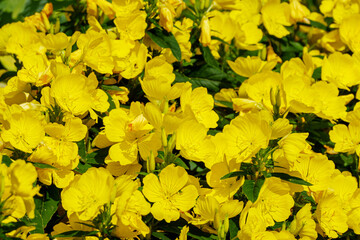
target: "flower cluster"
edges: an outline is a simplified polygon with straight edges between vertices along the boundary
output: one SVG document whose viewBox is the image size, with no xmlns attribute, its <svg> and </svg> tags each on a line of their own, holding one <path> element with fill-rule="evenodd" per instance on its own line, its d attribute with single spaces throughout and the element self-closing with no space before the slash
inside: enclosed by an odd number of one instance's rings
<svg viewBox="0 0 360 240">
<path fill-rule="evenodd" d="M 246 240 L 277 239 L 351 239 L 360 234 L 360 190 L 359 186 L 360 130 L 360 39 L 360 2 L 325 0 L 315 5 L 314 1 L 244 0 L 80 0 L 67 6 L 46 3 L 42 10 L 20 20 L 0 27 L 0 239 L 176 239 L 242 239 Z"/>
</svg>

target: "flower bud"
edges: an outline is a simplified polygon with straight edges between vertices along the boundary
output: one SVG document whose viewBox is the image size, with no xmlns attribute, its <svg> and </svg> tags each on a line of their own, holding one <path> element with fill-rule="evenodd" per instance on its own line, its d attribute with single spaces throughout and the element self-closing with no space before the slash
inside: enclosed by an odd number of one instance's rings
<svg viewBox="0 0 360 240">
<path fill-rule="evenodd" d="M 205 47 L 209 46 L 211 41 L 210 27 L 209 20 L 208 18 L 204 16 L 202 19 L 200 27 L 201 27 L 200 43 Z"/>
<path fill-rule="evenodd" d="M 173 28 L 173 15 L 169 8 L 165 6 L 162 6 L 160 9 L 160 19 L 159 23 L 166 31 L 171 32 Z"/>
</svg>

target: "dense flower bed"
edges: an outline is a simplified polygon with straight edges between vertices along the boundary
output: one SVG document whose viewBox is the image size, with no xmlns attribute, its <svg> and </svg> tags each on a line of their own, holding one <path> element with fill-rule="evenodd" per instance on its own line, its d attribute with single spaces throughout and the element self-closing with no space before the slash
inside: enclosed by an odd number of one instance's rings
<svg viewBox="0 0 360 240">
<path fill-rule="evenodd" d="M 357 239 L 360 234 L 360 199 L 359 176 L 360 136 L 360 90 L 360 2 L 355 0 L 291 1 L 268 0 L 129 0 L 83 0 L 79 1 L 53 1 L 42 5 L 42 10 L 27 16 L 19 10 L 12 12 L 12 18 L 22 20 L 2 25 L 0 32 L 0 239 L 239 239 L 243 240 L 300 239 Z M 11 9 L 11 0 L 0 4 Z"/>
</svg>

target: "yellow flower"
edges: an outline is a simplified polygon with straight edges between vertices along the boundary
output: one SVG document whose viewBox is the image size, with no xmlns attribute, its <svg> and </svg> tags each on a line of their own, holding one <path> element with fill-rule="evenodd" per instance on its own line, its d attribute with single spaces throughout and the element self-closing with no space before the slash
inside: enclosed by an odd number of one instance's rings
<svg viewBox="0 0 360 240">
<path fill-rule="evenodd" d="M 78 47 L 81 52 L 82 56 L 81 60 L 90 67 L 95 70 L 99 72 L 104 74 L 108 73 L 111 74 L 114 67 L 113 59 L 111 56 L 111 48 L 110 39 L 108 35 L 104 32 L 99 32 L 91 30 L 87 30 L 86 34 L 82 34 L 78 37 L 77 44 Z"/>
<path fill-rule="evenodd" d="M 359 156 L 360 154 L 360 150 L 359 146 L 360 142 L 360 135 L 359 137 L 360 130 L 360 126 L 357 121 L 353 121 L 347 126 L 343 124 L 339 124 L 335 125 L 331 131 L 330 130 L 329 134 L 331 141 L 335 143 L 335 148 L 333 149 L 337 152 L 346 152 L 352 155 L 355 151 Z"/>
<path fill-rule="evenodd" d="M 33 148 L 35 148 L 42 140 L 45 136 L 44 126 L 41 120 L 42 116 L 36 112 L 30 111 L 32 110 L 24 111 L 23 110 L 19 112 L 13 112 L 8 120 L 9 124 L 6 125 L 1 133 L 2 138 L 5 142 L 9 142 L 13 147 L 18 149 L 24 152 L 31 153 Z"/>
<path fill-rule="evenodd" d="M 64 110 L 76 116 L 81 115 L 90 110 L 91 117 L 96 119 L 97 116 L 93 110 L 101 112 L 105 112 L 109 108 L 108 97 L 104 91 L 97 88 L 98 82 L 94 73 L 91 73 L 88 78 L 81 74 L 74 73 L 72 74 L 66 74 L 60 75 L 52 82 L 50 94 L 55 99 L 57 104 Z"/>
<path fill-rule="evenodd" d="M 201 124 L 193 120 L 185 122 L 181 124 L 176 133 L 176 148 L 180 151 L 181 155 L 187 159 L 195 161 L 203 161 L 207 167 L 208 165 L 208 161 L 213 153 L 214 145 L 208 137 L 207 139 L 207 129 Z"/>
<path fill-rule="evenodd" d="M 260 57 L 252 56 L 247 56 L 246 58 L 244 57 L 239 57 L 234 61 L 236 62 L 228 61 L 227 62 L 232 70 L 236 73 L 241 76 L 248 77 L 250 77 L 256 73 L 261 72 L 271 71 L 275 66 L 276 65 L 276 61 L 272 61 L 266 62 L 267 61 L 262 61 Z"/>
<path fill-rule="evenodd" d="M 144 179 L 143 193 L 149 201 L 154 203 L 151 209 L 151 213 L 153 214 L 154 218 L 160 221 L 164 219 L 167 222 L 175 221 L 180 218 L 180 212 L 184 212 L 190 210 L 195 205 L 198 192 L 194 185 L 187 185 L 189 177 L 186 171 L 181 167 L 176 167 L 172 164 L 162 170 L 159 175 L 159 178 L 152 173 L 147 175 Z"/>
<path fill-rule="evenodd" d="M 360 27 L 358 23 L 360 22 L 360 14 L 357 13 L 350 16 L 342 21 L 339 28 L 340 37 L 342 41 L 343 42 L 355 53 L 359 53 L 360 51 L 360 41 L 355 37 L 360 35 Z"/>
<path fill-rule="evenodd" d="M 309 191 L 318 192 L 324 190 L 327 188 L 330 182 L 332 173 L 334 172 L 335 168 L 334 162 L 328 159 L 326 156 L 319 153 L 314 153 L 310 154 L 301 154 L 295 163 L 293 169 L 299 173 L 301 173 L 299 177 L 313 185 L 308 187 Z"/>
<path fill-rule="evenodd" d="M 351 56 L 347 54 L 343 54 L 339 52 L 336 52 L 324 58 L 322 68 L 322 73 L 321 75 L 323 80 L 334 83 L 338 88 L 345 89 L 349 91 L 349 88 L 360 83 L 360 71 L 358 68 L 358 62 Z"/>
<path fill-rule="evenodd" d="M 104 204 L 110 203 L 110 199 L 113 186 L 114 180 L 110 173 L 106 169 L 102 168 L 90 168 L 82 175 L 77 175 L 68 187 L 64 188 L 61 194 L 62 203 L 65 210 L 67 210 L 67 215 L 69 216 L 73 213 L 77 214 L 80 220 L 91 220 L 97 215 Z"/>
<path fill-rule="evenodd" d="M 78 151 L 78 147 L 75 142 L 81 141 L 87 133 L 87 127 L 83 124 L 79 118 L 70 118 L 65 121 L 65 126 L 55 123 L 49 123 L 45 128 L 46 133 L 51 137 L 46 137 L 42 143 L 29 158 L 29 161 L 48 164 L 54 166 L 56 169 L 47 168 L 43 169 L 37 169 L 39 176 L 39 180 L 46 185 L 51 185 L 53 177 L 54 184 L 59 188 L 63 188 L 69 185 L 69 183 L 73 180 L 74 176 L 72 169 L 76 168 L 79 162 Z"/>
<path fill-rule="evenodd" d="M 212 96 L 207 93 L 207 89 L 203 87 L 199 87 L 194 89 L 189 88 L 185 91 L 183 93 L 180 98 L 181 107 L 183 112 L 184 112 L 185 116 L 194 116 L 196 120 L 207 128 L 217 128 L 217 122 L 219 118 L 215 111 L 213 111 L 214 104 L 214 100 Z"/>
<path fill-rule="evenodd" d="M 289 231 L 296 236 L 300 236 L 303 239 L 315 240 L 317 237 L 317 233 L 315 229 L 316 228 L 316 224 L 312 217 L 311 209 L 311 205 L 312 204 L 308 203 L 298 211 L 294 219 L 291 223 L 289 227 Z"/>
<path fill-rule="evenodd" d="M 236 158 L 238 162 L 247 162 L 251 161 L 251 157 L 255 155 L 261 148 L 266 148 L 268 144 L 271 134 L 271 129 L 267 121 L 262 118 L 259 113 L 248 113 L 243 116 L 239 116 L 232 120 L 230 124 L 225 126 L 223 130 L 228 144 L 227 147 L 226 155 L 228 159 Z"/>
<path fill-rule="evenodd" d="M 127 16 L 138 10 L 140 10 L 143 6 L 144 4 L 142 0 L 113 0 L 112 2 L 113 8 L 115 11 L 117 16 Z"/>
<path fill-rule="evenodd" d="M 119 177 L 115 181 L 116 190 L 115 198 L 113 206 L 117 208 L 115 212 L 117 218 L 116 227 L 113 233 L 118 237 L 123 238 L 131 238 L 135 237 L 140 234 L 144 236 L 150 232 L 149 227 L 142 221 L 141 216 L 149 214 L 150 210 L 150 205 L 145 199 L 142 193 L 137 189 L 141 186 L 139 180 L 131 180 L 132 176 L 124 175 Z"/>
<path fill-rule="evenodd" d="M 204 224 L 208 222 L 212 222 L 214 226 L 218 231 L 219 223 L 223 222 L 226 218 L 230 219 L 238 215 L 242 211 L 244 203 L 237 200 L 230 200 L 220 203 L 216 200 L 216 198 L 210 195 L 205 196 L 200 196 L 197 200 L 196 204 L 194 208 L 194 213 L 198 215 L 190 222 L 195 225 L 200 225 Z"/>
<path fill-rule="evenodd" d="M 277 222 L 285 221 L 291 214 L 291 209 L 294 205 L 294 201 L 292 197 L 289 193 L 290 189 L 288 184 L 283 182 L 277 178 L 266 178 L 265 182 L 261 188 L 258 198 L 252 206 L 259 209 L 265 220 L 266 226 L 272 226 Z"/>
<path fill-rule="evenodd" d="M 109 151 L 110 158 L 114 161 L 118 161 L 122 165 L 132 164 L 136 162 L 138 157 L 138 152 L 140 152 L 140 156 L 145 160 L 149 157 L 151 151 L 156 155 L 157 151 L 161 146 L 160 138 L 157 131 L 150 133 L 153 127 L 144 116 L 143 113 L 142 107 L 139 102 L 133 102 L 130 107 L 130 111 L 129 115 L 121 108 L 112 110 L 109 115 L 103 119 L 105 127 L 105 132 L 108 139 L 116 144 L 112 145 Z"/>
<path fill-rule="evenodd" d="M 145 29 L 147 28 L 146 17 L 146 12 L 144 11 L 134 11 L 128 16 L 118 16 L 114 21 L 115 24 L 120 34 L 120 39 L 123 39 L 138 40 L 144 37 L 145 33 Z"/>
<path fill-rule="evenodd" d="M 290 7 L 288 3 L 280 3 L 280 0 L 270 0 L 263 6 L 261 10 L 263 21 L 265 27 L 269 33 L 270 34 L 278 38 L 281 38 L 291 33 L 283 26 L 289 26 L 291 25 L 290 18 Z"/>
<path fill-rule="evenodd" d="M 235 171 L 239 171 L 240 167 L 240 163 L 236 163 L 235 159 L 228 161 L 224 161 L 216 163 L 211 166 L 211 171 L 206 174 L 206 180 L 208 184 L 212 189 L 210 194 L 215 197 L 218 202 L 221 203 L 231 200 L 233 197 L 244 183 L 245 179 L 242 175 L 239 179 L 235 178 L 220 179 L 225 175 Z"/>
<path fill-rule="evenodd" d="M 0 164 L 0 176 L 2 188 L 2 192 L 0 195 L 0 200 L 3 201 L 7 198 L 3 209 L 5 210 L 4 215 L 10 215 L 16 218 L 22 218 L 26 212 L 29 218 L 34 218 L 35 203 L 33 198 L 35 194 L 39 193 L 39 187 L 34 187 L 34 183 L 37 178 L 37 174 L 34 166 L 30 163 L 27 163 L 23 160 L 19 159 L 12 162 L 9 168 L 4 164 Z"/>
<path fill-rule="evenodd" d="M 52 80 L 53 76 L 53 75 L 50 70 L 50 64 L 45 54 L 43 55 L 35 55 L 32 53 L 24 56 L 23 60 L 23 64 L 24 68 L 18 71 L 18 76 L 20 80 L 26 82 L 30 83 L 34 83 L 37 86 L 42 86 L 48 84 Z"/>
<path fill-rule="evenodd" d="M 348 230 L 347 220 L 347 216 L 342 208 L 341 204 L 337 196 L 333 194 L 325 192 L 321 198 L 318 202 L 318 205 L 315 214 L 316 218 L 321 229 L 328 237 L 333 238 L 337 238 L 338 234 L 342 234 Z"/>
<path fill-rule="evenodd" d="M 239 221 L 240 230 L 237 235 L 238 239 L 250 240 L 253 238 L 252 237 L 255 233 L 262 232 L 266 231 L 267 226 L 268 226 L 266 222 L 262 211 L 258 208 L 252 208 L 251 205 L 252 205 L 250 201 L 248 201 L 245 207 L 241 213 Z"/>
<path fill-rule="evenodd" d="M 290 15 L 292 19 L 296 22 L 310 22 L 306 18 L 310 13 L 309 9 L 305 6 L 302 4 L 301 4 L 299 0 L 291 0 L 290 3 Z"/>
</svg>

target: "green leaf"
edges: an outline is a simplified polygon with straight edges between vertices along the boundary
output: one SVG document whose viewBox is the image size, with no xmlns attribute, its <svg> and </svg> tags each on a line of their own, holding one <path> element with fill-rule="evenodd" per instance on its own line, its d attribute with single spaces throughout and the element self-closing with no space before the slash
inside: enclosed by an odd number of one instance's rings
<svg viewBox="0 0 360 240">
<path fill-rule="evenodd" d="M 93 166 L 87 163 L 85 163 L 79 162 L 78 166 L 74 169 L 75 171 L 82 174 L 86 172 L 88 169 L 92 167 Z"/>
<path fill-rule="evenodd" d="M 236 172 L 232 172 L 227 174 L 220 178 L 221 180 L 233 177 L 243 176 L 246 175 L 246 172 L 242 171 L 234 171 Z"/>
<path fill-rule="evenodd" d="M 86 155 L 86 149 L 85 142 L 86 141 L 82 140 L 78 142 L 77 141 L 78 148 L 78 152 L 79 156 L 83 159 L 85 159 Z"/>
<path fill-rule="evenodd" d="M 2 158 L 2 163 L 4 163 L 8 168 L 10 166 L 12 162 L 13 162 L 9 156 L 3 155 Z"/>
<path fill-rule="evenodd" d="M 103 90 L 107 90 L 120 91 L 125 91 L 125 90 L 120 88 L 120 87 L 113 85 L 102 85 L 100 86 Z"/>
<path fill-rule="evenodd" d="M 42 169 L 46 169 L 48 168 L 53 169 L 57 169 L 57 168 L 53 166 L 48 164 L 35 162 L 30 162 L 36 167 Z"/>
<path fill-rule="evenodd" d="M 30 219 L 30 223 L 35 223 L 35 225 L 36 229 L 31 232 L 36 233 L 44 233 L 44 230 L 50 220 L 56 211 L 57 211 L 59 202 L 60 202 L 60 190 L 58 189 L 53 185 L 49 187 L 48 187 L 42 191 L 43 197 L 34 197 L 35 207 L 35 217 L 34 219 Z"/>
<path fill-rule="evenodd" d="M 170 48 L 175 58 L 179 61 L 181 60 L 181 50 L 179 45 L 176 39 L 173 34 L 159 28 L 154 28 L 152 29 L 147 31 L 147 33 L 154 42 L 158 45 L 163 48 Z"/>
<path fill-rule="evenodd" d="M 164 232 L 152 232 L 152 236 L 153 236 L 159 239 L 164 240 L 172 240 L 166 236 Z"/>
<path fill-rule="evenodd" d="M 1 11 L 8 12 L 12 13 L 12 19 L 16 19 L 20 13 L 24 11 L 26 0 L 2 0 L 0 3 L 0 7 Z"/>
<path fill-rule="evenodd" d="M 176 158 L 174 162 L 177 166 L 180 166 L 187 170 L 189 170 L 189 168 L 183 160 L 179 158 Z"/>
<path fill-rule="evenodd" d="M 93 236 L 97 236 L 98 231 L 88 231 L 72 230 L 74 231 L 69 231 L 59 234 L 52 236 L 53 238 L 70 237 L 76 237 Z"/>
<path fill-rule="evenodd" d="M 114 109 L 116 108 L 116 106 L 114 102 L 112 97 L 111 96 L 108 92 L 104 92 L 106 93 L 108 97 L 108 101 L 110 105 L 108 110 L 107 111 L 109 112 Z"/>
<path fill-rule="evenodd" d="M 310 25 L 313 27 L 325 30 L 327 30 L 327 26 L 325 26 L 325 25 L 321 23 L 316 21 L 310 20 Z"/>
<path fill-rule="evenodd" d="M 189 77 L 194 78 L 201 78 L 215 80 L 219 81 L 226 80 L 227 76 L 228 77 L 226 73 L 219 69 L 211 65 L 205 64 L 207 65 L 204 65 L 199 69 L 195 71 L 192 71 L 189 75 Z"/>
<path fill-rule="evenodd" d="M 85 159 L 87 164 L 103 165 L 105 159 L 108 154 L 109 148 L 104 148 L 99 150 L 98 150 L 86 155 Z"/>
<path fill-rule="evenodd" d="M 13 231 L 21 227 L 26 225 L 23 221 L 20 221 L 16 222 L 2 223 L 1 226 L 0 233 L 8 233 Z"/>
<path fill-rule="evenodd" d="M 228 108 L 234 109 L 233 108 L 233 103 L 232 102 L 222 101 L 214 99 L 215 103 L 221 104 L 227 107 Z"/>
<path fill-rule="evenodd" d="M 340 157 L 343 161 L 344 163 L 344 165 L 345 167 L 350 166 L 352 163 L 353 165 L 354 159 L 352 156 L 353 155 L 342 154 L 341 152 Z"/>
<path fill-rule="evenodd" d="M 244 184 L 242 187 L 243 192 L 248 199 L 249 200 L 254 203 L 257 199 L 262 186 L 263 185 L 265 180 L 263 179 L 259 179 L 255 182 L 254 180 L 245 180 Z"/>
<path fill-rule="evenodd" d="M 215 79 L 196 77 L 188 77 L 184 75 L 181 73 L 175 71 L 174 73 L 176 77 L 175 80 L 175 82 L 188 82 L 192 83 L 192 87 L 195 88 L 200 87 L 204 87 L 208 89 L 208 91 L 214 92 L 218 92 L 219 91 L 221 87 L 232 87 L 228 84 L 227 84 L 218 78 L 216 77 Z"/>
<path fill-rule="evenodd" d="M 200 49 L 203 55 L 204 59 L 206 63 L 215 67 L 219 67 L 219 63 L 218 62 L 214 57 L 212 54 L 210 49 L 208 48 L 210 47 L 205 47 L 201 45 L 200 44 Z"/>
<path fill-rule="evenodd" d="M 289 174 L 283 173 L 271 173 L 271 177 L 277 177 L 283 180 L 293 183 L 301 185 L 310 186 L 312 186 L 312 184 L 300 178 L 291 176 Z"/>
<path fill-rule="evenodd" d="M 232 219 L 230 219 L 229 222 L 229 227 L 230 239 L 234 239 L 236 237 L 239 230 L 238 223 L 234 223 L 236 222 Z"/>
</svg>

